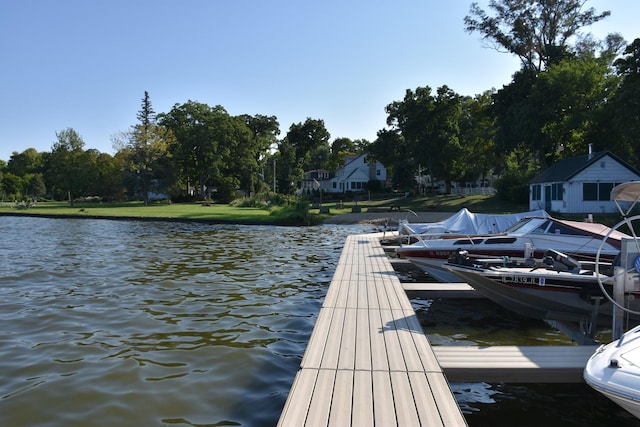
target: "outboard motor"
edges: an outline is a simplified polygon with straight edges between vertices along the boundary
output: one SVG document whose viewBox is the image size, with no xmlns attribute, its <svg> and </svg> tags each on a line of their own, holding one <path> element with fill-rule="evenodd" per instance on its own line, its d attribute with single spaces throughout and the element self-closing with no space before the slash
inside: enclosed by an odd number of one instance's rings
<svg viewBox="0 0 640 427">
<path fill-rule="evenodd" d="M 468 255 L 468 251 L 460 248 L 458 248 L 455 253 L 449 257 L 448 262 L 453 264 L 464 265 L 468 265 L 470 264 Z"/>
<path fill-rule="evenodd" d="M 561 271 L 580 271 L 580 262 L 558 251 L 552 249 L 548 249 L 545 253 L 544 263 L 546 264 L 554 269 Z"/>
</svg>

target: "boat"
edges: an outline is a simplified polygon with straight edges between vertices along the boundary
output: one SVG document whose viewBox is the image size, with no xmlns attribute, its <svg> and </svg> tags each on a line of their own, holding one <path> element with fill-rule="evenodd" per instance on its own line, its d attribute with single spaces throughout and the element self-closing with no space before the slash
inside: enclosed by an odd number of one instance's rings
<svg viewBox="0 0 640 427">
<path fill-rule="evenodd" d="M 589 359 L 583 372 L 583 378 L 587 384 L 613 401 L 636 417 L 640 419 L 640 325 L 624 333 L 619 339 L 608 344 L 600 346 Z"/>
<path fill-rule="evenodd" d="M 442 266 L 448 270 L 460 281 L 464 281 L 486 297 L 510 310 L 526 316 L 543 320 L 588 325 L 610 325 L 615 306 L 609 302 L 605 294 L 612 295 L 615 282 L 614 266 L 618 261 L 605 266 L 603 262 L 597 272 L 593 262 L 581 262 L 558 251 L 549 249 L 542 260 L 529 259 L 501 260 L 492 258 L 486 259 L 470 257 L 466 251 L 460 250 Z M 640 309 L 640 285 L 627 290 L 625 304 Z"/>
<path fill-rule="evenodd" d="M 397 247 L 396 252 L 399 257 L 407 259 L 438 281 L 446 283 L 460 281 L 453 273 L 441 266 L 461 248 L 474 256 L 501 258 L 535 258 L 542 259 L 548 249 L 554 249 L 580 261 L 594 261 L 599 250 L 603 261 L 611 262 L 620 251 L 621 239 L 629 236 L 616 230 L 610 233 L 611 228 L 599 223 L 561 220 L 551 217 L 529 217 L 521 220 L 502 233 L 462 236 L 442 236 L 436 239 L 421 239 L 414 243 Z M 604 241 L 604 247 L 600 247 Z"/>
<path fill-rule="evenodd" d="M 634 327 L 623 334 L 618 334 L 621 327 L 620 317 L 628 315 L 640 316 L 640 312 L 637 308 L 628 306 L 620 296 L 624 296 L 630 287 L 637 287 L 640 280 L 640 240 L 635 233 L 634 221 L 640 221 L 640 215 L 628 216 L 640 200 L 640 182 L 635 181 L 618 185 L 612 189 L 611 195 L 623 217 L 623 221 L 617 224 L 614 228 L 624 225 L 634 236 L 633 244 L 628 247 L 627 253 L 622 256 L 622 265 L 618 271 L 621 279 L 613 297 L 606 295 L 612 304 L 617 308 L 612 320 L 612 341 L 605 345 L 601 345 L 589 359 L 583 372 L 583 377 L 586 383 L 594 389 L 601 393 L 640 420 L 640 325 Z"/>
<path fill-rule="evenodd" d="M 398 230 L 399 235 L 406 236 L 416 239 L 429 239 L 438 238 L 444 235 L 477 235 L 503 232 L 522 219 L 528 217 L 548 217 L 549 215 L 546 211 L 542 210 L 529 211 L 510 214 L 494 214 L 474 213 L 465 208 L 463 208 L 443 221 L 426 223 L 411 223 L 407 220 L 400 220 Z"/>
</svg>

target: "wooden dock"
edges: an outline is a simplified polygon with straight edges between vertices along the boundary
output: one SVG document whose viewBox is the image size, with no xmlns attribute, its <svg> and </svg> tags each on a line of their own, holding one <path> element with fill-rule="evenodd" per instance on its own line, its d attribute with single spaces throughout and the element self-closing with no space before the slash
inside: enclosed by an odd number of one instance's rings
<svg viewBox="0 0 640 427">
<path fill-rule="evenodd" d="M 278 424 L 282 427 L 325 426 L 466 426 L 466 422 L 448 385 L 448 381 L 481 382 L 581 382 L 582 371 L 595 346 L 544 346 L 536 347 L 500 346 L 478 347 L 439 346 L 431 348 L 406 293 L 418 292 L 438 298 L 452 296 L 479 297 L 467 284 L 401 284 L 380 242 L 381 233 L 349 236 L 346 240 L 341 256 Z"/>
<path fill-rule="evenodd" d="M 280 426 L 464 426 L 466 423 L 404 290 L 379 242 L 380 237 L 376 235 L 354 235 L 347 238 L 343 251 L 279 422 Z"/>
</svg>

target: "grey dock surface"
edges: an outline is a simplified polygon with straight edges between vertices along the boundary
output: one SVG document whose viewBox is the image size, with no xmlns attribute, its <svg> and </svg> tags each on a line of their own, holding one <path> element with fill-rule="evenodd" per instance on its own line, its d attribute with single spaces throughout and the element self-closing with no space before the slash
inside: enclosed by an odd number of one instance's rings
<svg viewBox="0 0 640 427">
<path fill-rule="evenodd" d="M 413 308 L 380 243 L 380 235 L 350 235 L 346 240 L 339 262 L 278 424 L 280 426 L 363 426 L 367 425 L 388 426 L 463 426 L 467 425 L 432 349 L 415 315 Z"/>
</svg>

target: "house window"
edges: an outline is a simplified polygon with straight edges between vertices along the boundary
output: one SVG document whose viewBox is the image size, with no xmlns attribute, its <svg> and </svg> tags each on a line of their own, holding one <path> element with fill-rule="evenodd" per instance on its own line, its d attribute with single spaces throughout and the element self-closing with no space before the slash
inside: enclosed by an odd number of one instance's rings
<svg viewBox="0 0 640 427">
<path fill-rule="evenodd" d="M 619 185 L 616 183 L 583 183 L 583 201 L 610 201 L 610 193 L 614 186 Z"/>
<path fill-rule="evenodd" d="M 338 183 L 334 182 L 332 184 L 333 189 L 336 189 L 337 188 L 337 184 Z"/>
<path fill-rule="evenodd" d="M 596 183 L 583 183 L 583 201 L 597 201 L 598 199 L 598 184 Z"/>
<path fill-rule="evenodd" d="M 532 186 L 532 200 L 537 201 L 537 200 L 541 200 L 541 190 L 542 186 L 538 184 Z"/>
<path fill-rule="evenodd" d="M 555 183 L 551 185 L 551 200 L 563 200 L 563 184 L 561 183 Z"/>
<path fill-rule="evenodd" d="M 376 170 L 376 175 L 379 176 L 381 175 L 381 170 Z"/>
</svg>

